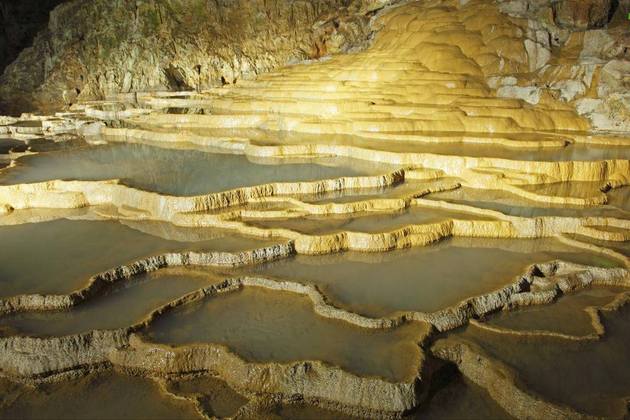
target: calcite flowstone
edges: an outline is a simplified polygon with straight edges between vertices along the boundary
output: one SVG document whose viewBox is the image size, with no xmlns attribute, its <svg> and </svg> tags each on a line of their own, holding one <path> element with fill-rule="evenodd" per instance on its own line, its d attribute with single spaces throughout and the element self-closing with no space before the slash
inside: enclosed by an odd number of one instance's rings
<svg viewBox="0 0 630 420">
<path fill-rule="evenodd" d="M 0 374 L 30 382 L 83 374 L 87 368 L 114 368 L 153 378 L 202 373 L 219 377 L 236 389 L 264 398 L 294 398 L 361 416 L 399 417 L 422 404 L 431 383 L 431 363 L 414 365 L 409 379 L 399 382 L 356 375 L 318 361 L 299 360 L 288 363 L 256 363 L 241 358 L 221 345 L 202 343 L 174 347 L 145 341 L 142 335 L 154 320 L 175 308 L 253 287 L 308 297 L 316 315 L 368 330 L 394 328 L 410 322 L 424 324 L 426 335 L 413 342 L 434 356 L 457 365 L 462 374 L 480 386 L 511 415 L 520 418 L 579 418 L 582 414 L 529 392 L 513 371 L 467 343 L 436 336 L 501 310 L 552 303 L 562 295 L 593 286 L 630 287 L 629 260 L 617 247 L 590 243 L 591 239 L 621 242 L 630 240 L 630 221 L 610 189 L 630 185 L 630 160 L 604 149 L 629 146 L 624 134 L 594 134 L 590 130 L 607 128 L 628 131 L 628 63 L 612 29 L 587 30 L 607 23 L 615 2 L 558 0 L 425 0 L 404 2 L 395 0 L 240 0 L 211 2 L 198 0 L 85 0 L 66 3 L 54 12 L 47 32 L 2 76 L 1 99 L 19 98 L 30 105 L 74 103 L 70 110 L 50 118 L 29 114 L 17 119 L 0 117 L 0 133 L 19 138 L 62 132 L 101 136 L 97 141 L 155 143 L 167 148 L 215 148 L 263 160 L 345 157 L 392 165 L 388 173 L 302 182 L 275 182 L 190 197 L 151 193 L 116 180 L 84 181 L 60 180 L 0 186 L 0 226 L 36 221 L 19 215 L 31 208 L 46 207 L 49 211 L 90 207 L 103 218 L 119 218 L 148 231 L 147 221 L 169 223 L 178 227 L 227 229 L 236 234 L 270 240 L 277 245 L 237 253 L 183 251 L 150 256 L 91 276 L 84 287 L 66 295 L 23 295 L 0 299 L 0 314 L 70 310 L 104 295 L 137 276 L 167 268 L 201 266 L 221 271 L 304 255 L 330 254 L 349 250 L 374 253 L 427 245 L 449 237 L 522 239 L 551 238 L 599 257 L 604 268 L 555 261 L 535 263 L 494 289 L 431 312 L 401 311 L 387 317 L 368 317 L 334 305 L 324 289 L 287 278 L 235 277 L 189 293 L 155 309 L 142 320 L 122 329 L 45 338 L 0 336 Z M 297 229 L 247 224 L 256 219 L 351 216 L 369 212 L 388 215 L 419 208 L 469 214 L 373 232 L 350 229 L 307 234 Z M 531 202 L 532 214 L 507 213 L 422 196 L 463 186 L 494 197 L 492 189 Z M 373 192 L 428 180 L 436 183 L 395 196 Z M 555 214 L 552 206 L 594 206 L 587 213 Z M 418 152 L 417 145 L 448 146 L 449 154 Z M 13 167 L 1 171 L 28 170 L 27 161 L 7 153 Z M 586 149 L 598 156 L 579 159 L 570 153 Z M 370 192 L 370 197 L 346 202 L 357 190 Z M 338 194 L 344 201 L 309 201 Z M 259 73 L 298 62 L 268 75 Z M 537 155 L 524 161 L 520 150 Z M 85 101 L 107 95 L 107 101 Z M 543 148 L 550 158 L 540 158 Z"/>
</svg>

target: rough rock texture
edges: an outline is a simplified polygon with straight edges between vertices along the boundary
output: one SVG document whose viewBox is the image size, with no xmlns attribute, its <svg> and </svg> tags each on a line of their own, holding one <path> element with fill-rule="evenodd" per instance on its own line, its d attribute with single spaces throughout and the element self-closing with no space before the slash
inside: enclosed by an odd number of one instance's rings
<svg viewBox="0 0 630 420">
<path fill-rule="evenodd" d="M 242 81 L 287 64 L 367 47 L 379 26 L 369 20 L 378 10 L 400 0 L 282 0 L 273 2 L 241 0 L 233 1 L 177 0 L 139 1 L 71 0 L 62 4 L 51 13 L 48 27 L 38 35 L 32 48 L 26 48 L 0 78 L 0 112 L 18 114 L 24 111 L 57 109 L 81 100 L 105 97 L 109 95 L 159 89 L 174 90 L 197 90 Z M 512 80 L 508 83 L 488 80 L 488 85 L 499 87 L 499 97 L 523 99 L 530 104 L 538 104 L 548 94 L 570 104 L 598 130 L 627 131 L 630 101 L 627 96 L 626 70 L 630 48 L 626 16 L 630 8 L 629 0 L 497 0 L 498 9 L 515 20 L 500 23 L 491 1 L 444 1 L 416 2 L 423 10 L 474 7 L 489 22 L 501 25 L 507 37 L 494 39 L 492 30 L 481 31 L 485 46 L 478 64 L 486 71 L 496 63 L 501 70 L 491 72 Z M 480 25 L 463 12 L 466 19 L 458 19 L 467 26 Z"/>
<path fill-rule="evenodd" d="M 627 16 L 630 11 L 630 1 L 624 0 L 503 0 L 499 2 L 499 9 L 510 16 L 526 19 L 540 31 L 541 37 L 549 39 L 554 49 L 547 64 L 535 73 L 517 82 L 522 88 L 541 89 L 548 92 L 554 97 L 572 104 L 581 116 L 588 117 L 594 130 L 624 132 L 629 130 L 630 102 L 628 98 L 628 69 L 630 65 L 630 39 Z"/>
<path fill-rule="evenodd" d="M 362 416 L 391 417 L 417 406 L 422 398 L 418 383 L 419 375 L 401 382 L 391 382 L 378 378 L 357 376 L 330 365 L 315 361 L 298 361 L 290 363 L 258 363 L 246 362 L 221 345 L 197 344 L 174 347 L 144 341 L 139 333 L 158 317 L 178 307 L 239 290 L 243 287 L 259 287 L 307 295 L 314 302 L 314 310 L 320 315 L 352 324 L 362 328 L 391 328 L 406 322 L 414 322 L 412 314 L 401 315 L 399 319 L 370 319 L 330 306 L 315 288 L 292 282 L 281 282 L 259 278 L 231 279 L 193 292 L 158 308 L 133 326 L 109 331 L 94 331 L 62 337 L 39 338 L 31 337 L 0 337 L 0 367 L 5 375 L 27 381 L 46 379 L 63 374 L 80 375 L 83 370 L 101 366 L 113 366 L 148 376 L 178 375 L 192 373 L 209 372 L 220 377 L 234 387 L 247 392 L 287 396 L 301 395 L 318 403 L 332 403 L 345 412 Z M 512 371 L 464 345 L 455 345 L 449 339 L 438 342 L 432 349 L 434 354 L 443 359 L 456 363 L 464 375 L 487 390 L 496 401 L 517 418 L 528 418 L 528 412 L 554 418 L 574 418 L 577 413 L 568 408 L 547 403 L 517 386 Z M 560 289 L 565 293 L 562 276 L 576 269 L 589 278 L 574 284 L 577 289 L 596 282 L 616 282 L 616 270 L 589 268 L 558 262 L 531 267 L 528 275 L 534 283 L 526 289 L 532 290 L 533 299 L 529 304 L 547 304 L 544 291 Z M 515 296 L 499 291 L 461 304 L 482 315 L 494 311 L 509 302 Z M 421 320 L 444 325 L 447 330 L 462 325 L 454 316 L 457 311 L 448 310 L 429 315 Z M 548 275 L 559 278 L 557 286 L 546 283 L 540 275 Z M 608 310 L 613 310 L 627 303 L 627 298 L 621 297 Z M 422 343 L 428 338 L 431 329 L 425 324 Z M 116 270 L 117 274 L 124 276 L 123 270 Z M 469 312 L 464 320 L 474 315 Z M 499 303 L 499 307 L 493 306 L 493 301 Z"/>
<path fill-rule="evenodd" d="M 361 2 L 348 0 L 278 1 L 246 0 L 209 2 L 205 0 L 141 0 L 133 2 L 124 0 L 72 0 L 64 3 L 51 12 L 48 27 L 37 36 L 32 47 L 23 51 L 15 62 L 7 68 L 0 81 L 0 94 L 5 110 L 20 112 L 73 102 L 78 98 L 102 97 L 109 94 L 156 89 L 192 89 L 231 83 L 243 77 L 247 78 L 290 62 L 348 50 L 367 41 L 369 36 L 367 15 L 372 9 L 380 7 L 381 1 Z"/>
<path fill-rule="evenodd" d="M 609 22 L 616 8 L 616 3 L 612 0 L 562 0 L 553 4 L 554 18 L 555 22 L 561 26 L 579 29 L 589 29 L 602 27 Z"/>
<path fill-rule="evenodd" d="M 235 388 L 248 392 L 286 396 L 300 395 L 317 403 L 331 403 L 353 414 L 390 418 L 419 404 L 415 375 L 402 382 L 391 382 L 381 378 L 358 376 L 319 361 L 299 361 L 288 363 L 257 363 L 245 361 L 222 345 L 208 344 L 197 344 L 174 347 L 147 342 L 132 333 L 142 330 L 157 317 L 181 305 L 189 304 L 198 300 L 236 291 L 242 286 L 265 287 L 281 290 L 290 285 L 257 279 L 233 279 L 191 293 L 157 309 L 140 322 L 132 326 L 115 330 L 95 331 L 61 337 L 40 338 L 30 337 L 0 337 L 0 368 L 5 375 L 27 381 L 49 378 L 66 373 L 78 375 L 84 370 L 100 366 L 113 366 L 148 376 L 178 375 L 190 373 L 209 372 L 218 375 Z M 329 307 L 328 316 L 354 322 L 352 314 Z M 303 286 L 293 285 L 298 288 L 289 290 L 294 293 L 304 293 Z M 366 328 L 384 328 L 374 323 Z M 315 289 L 307 288 L 313 294 Z M 423 335 L 429 334 L 427 328 Z"/>
</svg>

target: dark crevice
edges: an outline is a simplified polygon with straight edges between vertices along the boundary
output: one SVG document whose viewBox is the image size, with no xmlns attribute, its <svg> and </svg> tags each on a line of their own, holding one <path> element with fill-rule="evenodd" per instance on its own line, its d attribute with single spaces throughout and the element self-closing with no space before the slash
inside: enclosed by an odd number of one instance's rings
<svg viewBox="0 0 630 420">
<path fill-rule="evenodd" d="M 36 35 L 48 25 L 50 11 L 65 0 L 0 0 L 0 74 L 4 71 L 5 67 L 15 60 L 21 51 L 25 48 L 31 46 Z"/>
</svg>

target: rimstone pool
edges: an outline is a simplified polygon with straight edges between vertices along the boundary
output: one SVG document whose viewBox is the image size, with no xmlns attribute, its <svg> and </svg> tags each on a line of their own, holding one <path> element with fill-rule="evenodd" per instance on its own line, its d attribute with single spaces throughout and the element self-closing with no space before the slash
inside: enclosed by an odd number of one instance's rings
<svg viewBox="0 0 630 420">
<path fill-rule="evenodd" d="M 610 45 L 622 45 L 618 3 L 592 23 L 603 1 L 583 12 L 582 2 L 454 0 L 398 1 L 371 0 L 292 2 L 138 2 L 127 11 L 127 3 L 92 0 L 59 5 L 29 55 L 60 48 L 74 58 L 92 50 L 102 58 L 47 66 L 40 94 L 75 78 L 83 84 L 64 88 L 59 111 L 0 116 L 0 419 L 208 419 L 394 419 L 530 418 L 543 419 L 627 418 L 630 414 L 630 128 L 622 110 L 627 89 L 625 52 Z M 64 26 L 73 40 L 73 23 L 57 21 L 69 13 L 116 20 L 140 34 L 150 22 L 164 52 L 175 46 L 184 59 L 151 56 L 154 48 L 103 28 L 96 47 L 83 46 L 95 37 L 89 27 L 71 55 L 59 38 L 43 47 L 40 41 Z M 100 39 L 110 31 L 127 47 L 124 74 L 111 67 L 91 75 L 106 55 L 119 67 L 117 42 Z M 219 20 L 167 42 L 159 36 L 175 28 L 193 27 L 210 9 Z M 226 55 L 204 56 L 207 45 L 186 46 L 209 30 Z M 291 21 L 283 35 L 267 31 L 283 19 Z M 8 66 L 0 84 L 15 81 L 15 66 Z M 242 42 L 238 59 L 229 53 Z"/>
<path fill-rule="evenodd" d="M 627 285 L 627 223 L 624 194 L 598 187 L 604 181 L 526 186 L 504 190 L 467 187 L 465 179 L 410 165 L 365 165 L 311 157 L 307 164 L 277 159 L 262 164 L 240 155 L 224 155 L 251 168 L 245 177 L 219 154 L 118 143 L 39 153 L 3 170 L 1 194 L 12 208 L 1 217 L 0 338 L 6 398 L 1 416 L 68 418 L 80 415 L 67 408 L 73 398 L 85 399 L 82 417 L 190 418 L 204 415 L 305 417 L 386 416 L 409 412 L 418 418 L 457 417 L 470 413 L 506 418 L 514 414 L 510 401 L 486 386 L 494 373 L 546 410 L 614 417 L 623 413 L 623 401 L 630 389 L 623 376 L 623 322 Z M 304 400 L 267 400 L 266 393 L 295 393 L 294 381 L 300 382 Z M 553 364 L 572 381 L 560 392 L 548 367 Z M 592 372 L 587 383 L 580 383 L 566 358 Z M 484 374 L 469 367 L 468 354 L 478 354 L 488 366 Z M 178 179 L 156 169 L 160 166 L 193 169 Z M 110 398 L 121 401 L 133 394 L 124 413 Z M 67 197 L 80 197 L 87 202 L 74 209 Z M 332 379 L 313 384 L 312 374 Z M 365 398 L 372 388 L 385 397 Z M 277 181 L 286 187 L 264 187 Z M 40 385 L 41 376 L 55 379 Z"/>
</svg>

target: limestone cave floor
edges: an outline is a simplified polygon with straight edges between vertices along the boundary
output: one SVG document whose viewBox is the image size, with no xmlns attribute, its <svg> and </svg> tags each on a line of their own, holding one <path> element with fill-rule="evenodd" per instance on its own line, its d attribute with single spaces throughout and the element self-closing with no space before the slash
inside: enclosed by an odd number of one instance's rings
<svg viewBox="0 0 630 420">
<path fill-rule="evenodd" d="M 583 8 L 586 1 L 381 0 L 323 1 L 215 2 L 270 7 L 315 19 L 324 4 L 343 5 L 344 19 L 331 14 L 314 25 L 294 57 L 278 37 L 268 49 L 266 33 L 231 57 L 238 32 L 222 40 L 221 27 L 207 26 L 226 55 L 180 56 L 180 48 L 195 38 L 177 37 L 172 59 L 141 51 L 114 48 L 108 64 L 85 59 L 88 51 L 102 52 L 103 32 L 84 31 L 99 48 L 77 42 L 69 51 L 58 38 L 42 47 L 46 34 L 57 37 L 55 25 L 36 38 L 27 60 L 30 66 L 46 50 L 46 83 L 34 94 L 72 101 L 53 115 L 0 116 L 0 418 L 237 419 L 549 419 L 628 418 L 630 412 L 630 142 L 626 95 L 628 62 L 617 33 L 603 29 L 574 31 L 556 23 L 561 3 Z M 83 1 L 57 10 L 51 17 L 103 3 L 104 10 L 136 5 L 131 27 L 122 12 L 120 27 L 144 28 L 144 14 L 158 3 Z M 87 89 L 50 92 L 79 75 L 83 65 L 103 70 L 80 78 Z M 5 72 L 16 83 L 30 80 L 20 60 Z M 184 2 L 159 17 L 158 41 Z M 343 44 L 346 31 L 363 40 L 355 49 Z M 187 91 L 156 91 L 166 79 Z M 253 15 L 238 12 L 234 21 L 245 26 Z M 139 71 L 117 67 L 136 59 Z M 289 41 L 302 29 L 287 30 Z"/>
</svg>

